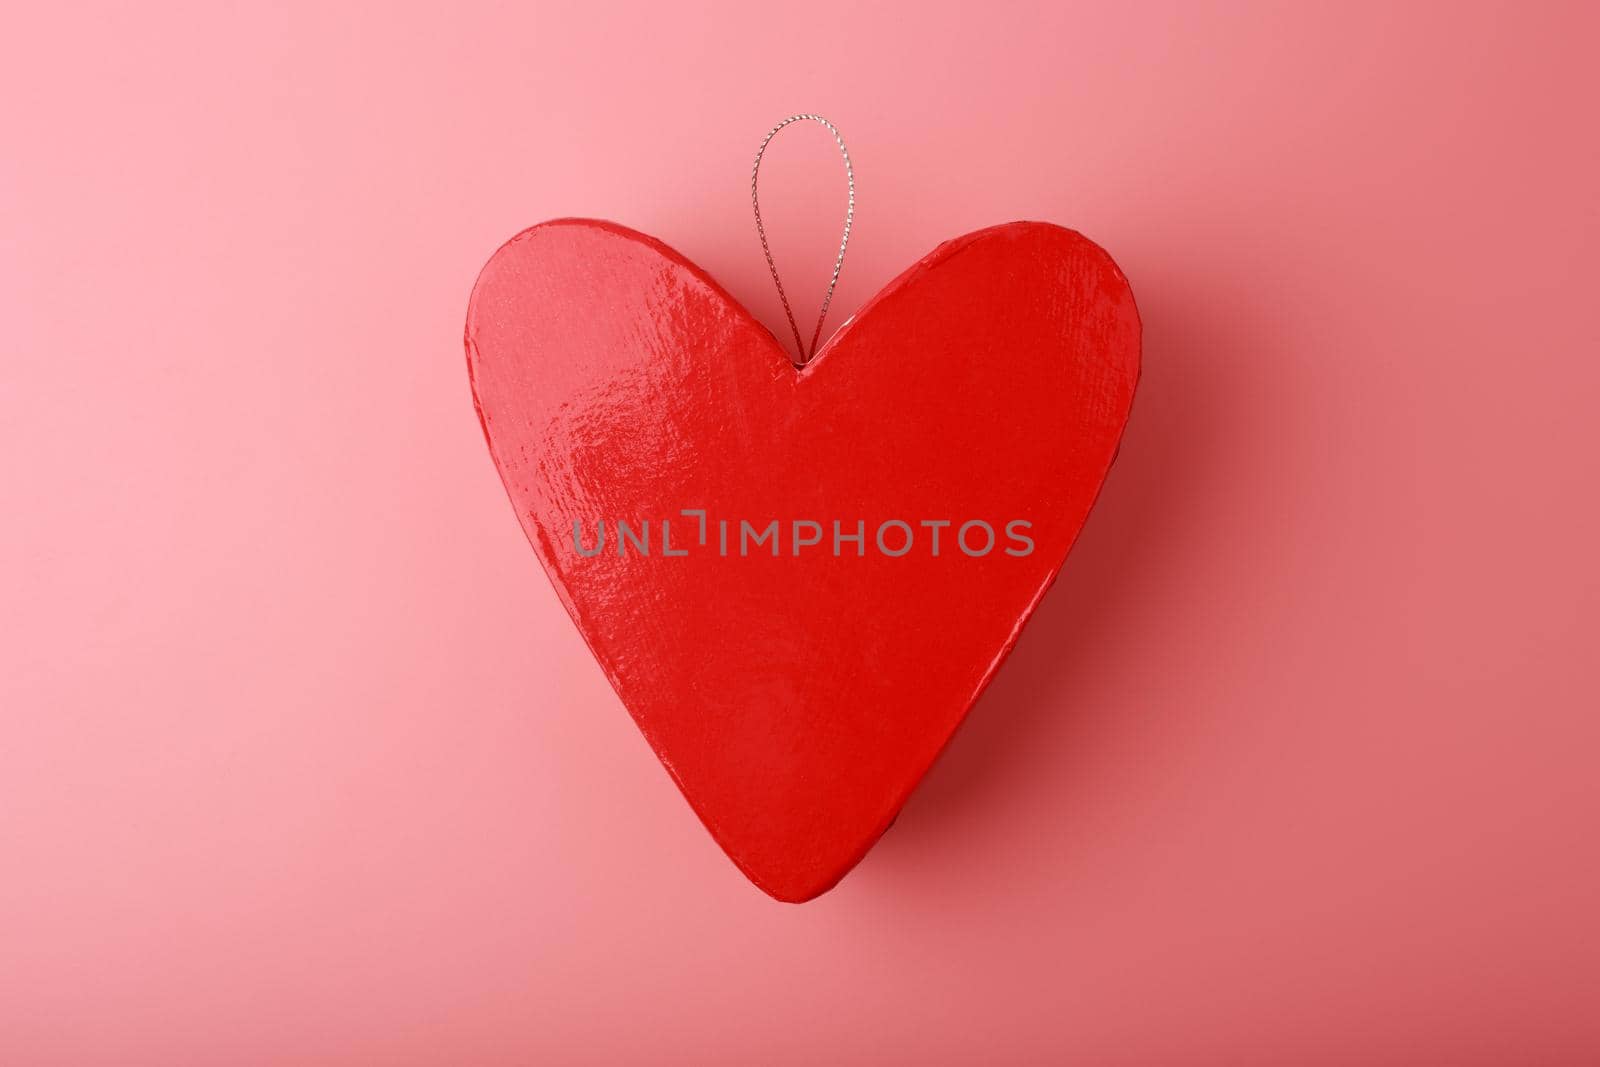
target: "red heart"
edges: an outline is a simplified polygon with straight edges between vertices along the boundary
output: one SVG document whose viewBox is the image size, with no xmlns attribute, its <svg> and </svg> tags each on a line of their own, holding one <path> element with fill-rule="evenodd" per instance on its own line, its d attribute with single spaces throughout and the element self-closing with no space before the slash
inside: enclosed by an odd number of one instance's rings
<svg viewBox="0 0 1600 1067">
<path fill-rule="evenodd" d="M 1139 373 L 1140 327 L 1130 287 L 1107 253 L 1077 233 L 1045 223 L 1008 223 L 947 242 L 883 289 L 798 371 L 774 337 L 704 272 L 659 241 L 609 222 L 564 219 L 529 228 L 499 249 L 473 290 L 465 335 L 475 398 L 492 455 L 525 530 L 564 604 L 638 726 L 714 838 L 751 880 L 778 900 L 805 901 L 832 887 L 883 833 L 1004 659 L 1074 542 L 1116 453 Z M 727 555 L 721 550 L 722 521 L 731 524 Z M 637 549 L 646 522 L 649 555 Z M 592 551 L 603 521 L 605 549 Z"/>
</svg>

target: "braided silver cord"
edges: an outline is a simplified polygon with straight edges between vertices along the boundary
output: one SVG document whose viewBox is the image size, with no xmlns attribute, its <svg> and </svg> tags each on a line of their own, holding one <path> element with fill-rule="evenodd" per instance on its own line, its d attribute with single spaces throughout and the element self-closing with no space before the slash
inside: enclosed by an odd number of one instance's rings
<svg viewBox="0 0 1600 1067">
<path fill-rule="evenodd" d="M 766 260 L 796 342 L 797 351 L 801 364 L 808 362 L 815 354 L 824 321 L 841 272 L 853 220 L 855 197 L 853 171 L 848 151 L 837 128 L 823 116 L 812 114 L 797 114 L 784 119 L 771 129 L 761 143 L 752 168 L 751 193 L 756 226 Z M 846 170 L 848 189 L 848 202 L 840 248 L 819 314 L 809 351 L 803 344 L 796 320 L 779 275 L 762 222 L 757 188 L 760 165 L 767 146 L 777 133 L 793 123 L 807 120 L 817 122 L 831 132 L 838 145 Z"/>
</svg>

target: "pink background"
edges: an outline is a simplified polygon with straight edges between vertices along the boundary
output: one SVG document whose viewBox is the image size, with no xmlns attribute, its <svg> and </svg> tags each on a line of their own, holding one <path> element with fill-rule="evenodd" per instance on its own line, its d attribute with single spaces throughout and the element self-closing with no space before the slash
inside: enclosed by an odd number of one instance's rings
<svg viewBox="0 0 1600 1067">
<path fill-rule="evenodd" d="M 1593 8 L 1574 5 L 765 5 L 577 11 L 585 5 L 57 5 L 13 5 L 0 38 L 0 605 L 0 1063 L 28 1065 L 685 1063 L 1574 1064 L 1600 1061 L 1600 775 L 1596 775 L 1600 404 Z M 783 330 L 748 214 L 748 163 L 765 129 L 795 110 L 818 110 L 841 125 L 858 167 L 858 226 L 832 323 L 942 239 L 1018 216 L 1073 225 L 1111 249 L 1133 282 L 1146 324 L 1145 377 L 1120 461 L 1076 554 L 989 694 L 878 849 L 832 894 L 798 909 L 765 899 L 720 855 L 635 732 L 541 574 L 492 471 L 469 399 L 460 339 L 467 292 L 484 259 L 518 228 L 559 214 L 609 216 L 668 240 Z M 777 250 L 809 315 L 842 211 L 842 179 L 825 133 L 807 125 L 775 141 L 765 174 Z"/>
</svg>

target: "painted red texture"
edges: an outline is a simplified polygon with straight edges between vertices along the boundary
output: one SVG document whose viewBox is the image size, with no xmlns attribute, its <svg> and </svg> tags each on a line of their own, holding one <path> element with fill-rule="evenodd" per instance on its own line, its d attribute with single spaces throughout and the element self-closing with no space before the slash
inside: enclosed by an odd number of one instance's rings
<svg viewBox="0 0 1600 1067">
<path fill-rule="evenodd" d="M 779 900 L 804 901 L 832 887 L 882 834 L 1001 664 L 1076 540 L 1115 455 L 1139 377 L 1140 327 L 1131 288 L 1108 254 L 1079 234 L 1050 224 L 1018 221 L 945 242 L 875 296 L 800 368 L 769 332 L 705 273 L 658 241 L 612 223 L 571 219 L 537 225 L 508 242 L 487 264 L 473 292 L 467 326 L 468 363 L 485 435 L 513 505 L 556 590 L 635 721 L 714 838 L 752 881 Z"/>
</svg>

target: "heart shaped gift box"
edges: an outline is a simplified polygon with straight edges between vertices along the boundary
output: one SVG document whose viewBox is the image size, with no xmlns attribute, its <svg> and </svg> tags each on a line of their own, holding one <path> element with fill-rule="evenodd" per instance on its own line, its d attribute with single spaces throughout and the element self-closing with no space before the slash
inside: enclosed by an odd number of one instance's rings
<svg viewBox="0 0 1600 1067">
<path fill-rule="evenodd" d="M 833 887 L 883 833 L 997 670 L 1069 553 L 1115 456 L 1140 373 L 1140 324 L 1129 284 L 1107 253 L 1077 233 L 1049 224 L 1019 221 L 950 240 L 890 283 L 799 369 L 771 334 L 704 272 L 659 241 L 610 222 L 564 218 L 527 229 L 502 247 L 482 271 L 472 295 L 465 334 L 472 388 L 491 454 L 524 529 L 563 603 L 644 736 L 716 841 L 752 882 L 782 901 L 805 901 Z"/>
</svg>

